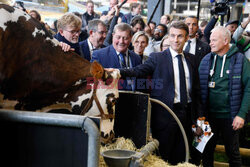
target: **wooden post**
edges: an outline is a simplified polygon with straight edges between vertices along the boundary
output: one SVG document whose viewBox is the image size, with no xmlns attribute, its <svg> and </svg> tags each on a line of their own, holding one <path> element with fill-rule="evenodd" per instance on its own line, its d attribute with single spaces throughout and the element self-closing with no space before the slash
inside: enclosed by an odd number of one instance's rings
<svg viewBox="0 0 250 167">
<path fill-rule="evenodd" d="M 244 148 L 240 148 L 240 155 L 243 157 L 250 157 L 250 149 Z M 221 153 L 225 153 L 225 149 L 223 145 L 216 145 L 215 151 Z"/>
</svg>

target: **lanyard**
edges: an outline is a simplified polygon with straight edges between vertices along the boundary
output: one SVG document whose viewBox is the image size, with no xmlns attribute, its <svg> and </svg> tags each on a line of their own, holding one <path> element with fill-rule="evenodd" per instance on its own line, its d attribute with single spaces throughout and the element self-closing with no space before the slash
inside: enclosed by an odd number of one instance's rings
<svg viewBox="0 0 250 167">
<path fill-rule="evenodd" d="M 131 65 L 130 64 L 130 58 L 127 52 L 126 51 L 126 56 L 124 57 L 125 63 L 126 64 L 124 64 L 119 56 L 118 56 L 120 64 L 122 65 L 120 66 L 123 66 L 127 69 L 129 69 Z M 126 60 L 127 57 L 127 62 Z"/>
</svg>

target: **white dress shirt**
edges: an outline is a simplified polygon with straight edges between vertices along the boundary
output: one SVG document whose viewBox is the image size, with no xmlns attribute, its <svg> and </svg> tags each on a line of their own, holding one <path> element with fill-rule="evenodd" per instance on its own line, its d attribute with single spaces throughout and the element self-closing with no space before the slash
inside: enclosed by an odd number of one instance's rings
<svg viewBox="0 0 250 167">
<path fill-rule="evenodd" d="M 174 80 L 175 92 L 174 103 L 179 103 L 180 101 L 180 90 L 179 73 L 179 68 L 177 55 L 179 54 L 170 47 L 170 51 L 172 58 L 173 66 L 174 76 Z M 188 93 L 187 94 L 188 103 L 192 102 L 191 101 L 190 92 L 191 92 L 190 75 L 187 63 L 183 54 L 184 53 L 181 53 L 182 57 L 183 64 L 185 73 L 185 77 L 187 89 Z"/>
<path fill-rule="evenodd" d="M 90 57 L 92 60 L 92 56 L 94 49 L 97 49 L 95 48 L 94 48 L 89 39 L 89 37 L 87 40 L 89 48 L 90 53 Z"/>
<path fill-rule="evenodd" d="M 128 50 L 127 50 L 124 56 L 126 57 L 124 57 L 126 64 L 127 68 L 129 68 L 133 67 L 131 61 L 131 59 L 128 55 Z M 118 56 L 120 64 L 122 66 L 120 57 Z M 121 53 L 117 51 L 116 50 L 117 55 L 118 55 Z"/>
</svg>

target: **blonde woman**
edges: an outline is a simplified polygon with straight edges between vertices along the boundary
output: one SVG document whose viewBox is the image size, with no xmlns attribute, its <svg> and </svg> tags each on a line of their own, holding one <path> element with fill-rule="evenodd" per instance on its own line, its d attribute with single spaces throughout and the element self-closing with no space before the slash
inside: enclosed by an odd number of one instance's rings
<svg viewBox="0 0 250 167">
<path fill-rule="evenodd" d="M 144 33 L 146 32 L 140 31 L 139 31 L 135 33 L 132 38 L 132 44 L 134 49 L 133 50 L 136 54 L 140 56 L 142 60 L 142 64 L 143 63 L 146 61 L 147 57 L 147 56 L 144 55 L 144 51 L 148 44 L 149 40 L 148 36 Z"/>
<path fill-rule="evenodd" d="M 163 51 L 169 48 L 170 47 L 170 43 L 169 40 L 168 35 L 165 35 L 162 39 L 160 45 L 160 51 Z"/>
</svg>

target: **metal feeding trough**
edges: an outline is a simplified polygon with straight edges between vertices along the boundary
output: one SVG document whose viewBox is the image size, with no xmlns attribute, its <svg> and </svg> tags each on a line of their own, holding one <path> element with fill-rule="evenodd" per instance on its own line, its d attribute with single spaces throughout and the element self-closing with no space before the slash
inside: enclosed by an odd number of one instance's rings
<svg viewBox="0 0 250 167">
<path fill-rule="evenodd" d="M 138 167 L 142 166 L 141 163 L 148 155 L 157 149 L 158 149 L 159 144 L 158 140 L 154 139 L 153 140 L 143 147 L 143 149 L 139 152 L 134 151 L 117 149 L 104 151 L 101 153 L 104 158 L 104 160 L 108 166 L 109 167 Z"/>
<path fill-rule="evenodd" d="M 128 167 L 130 163 L 132 156 L 133 155 L 137 152 L 133 151 L 127 150 L 115 149 L 113 149 L 115 150 L 108 150 L 104 151 L 101 153 L 104 158 L 104 160 L 109 167 Z"/>
</svg>

